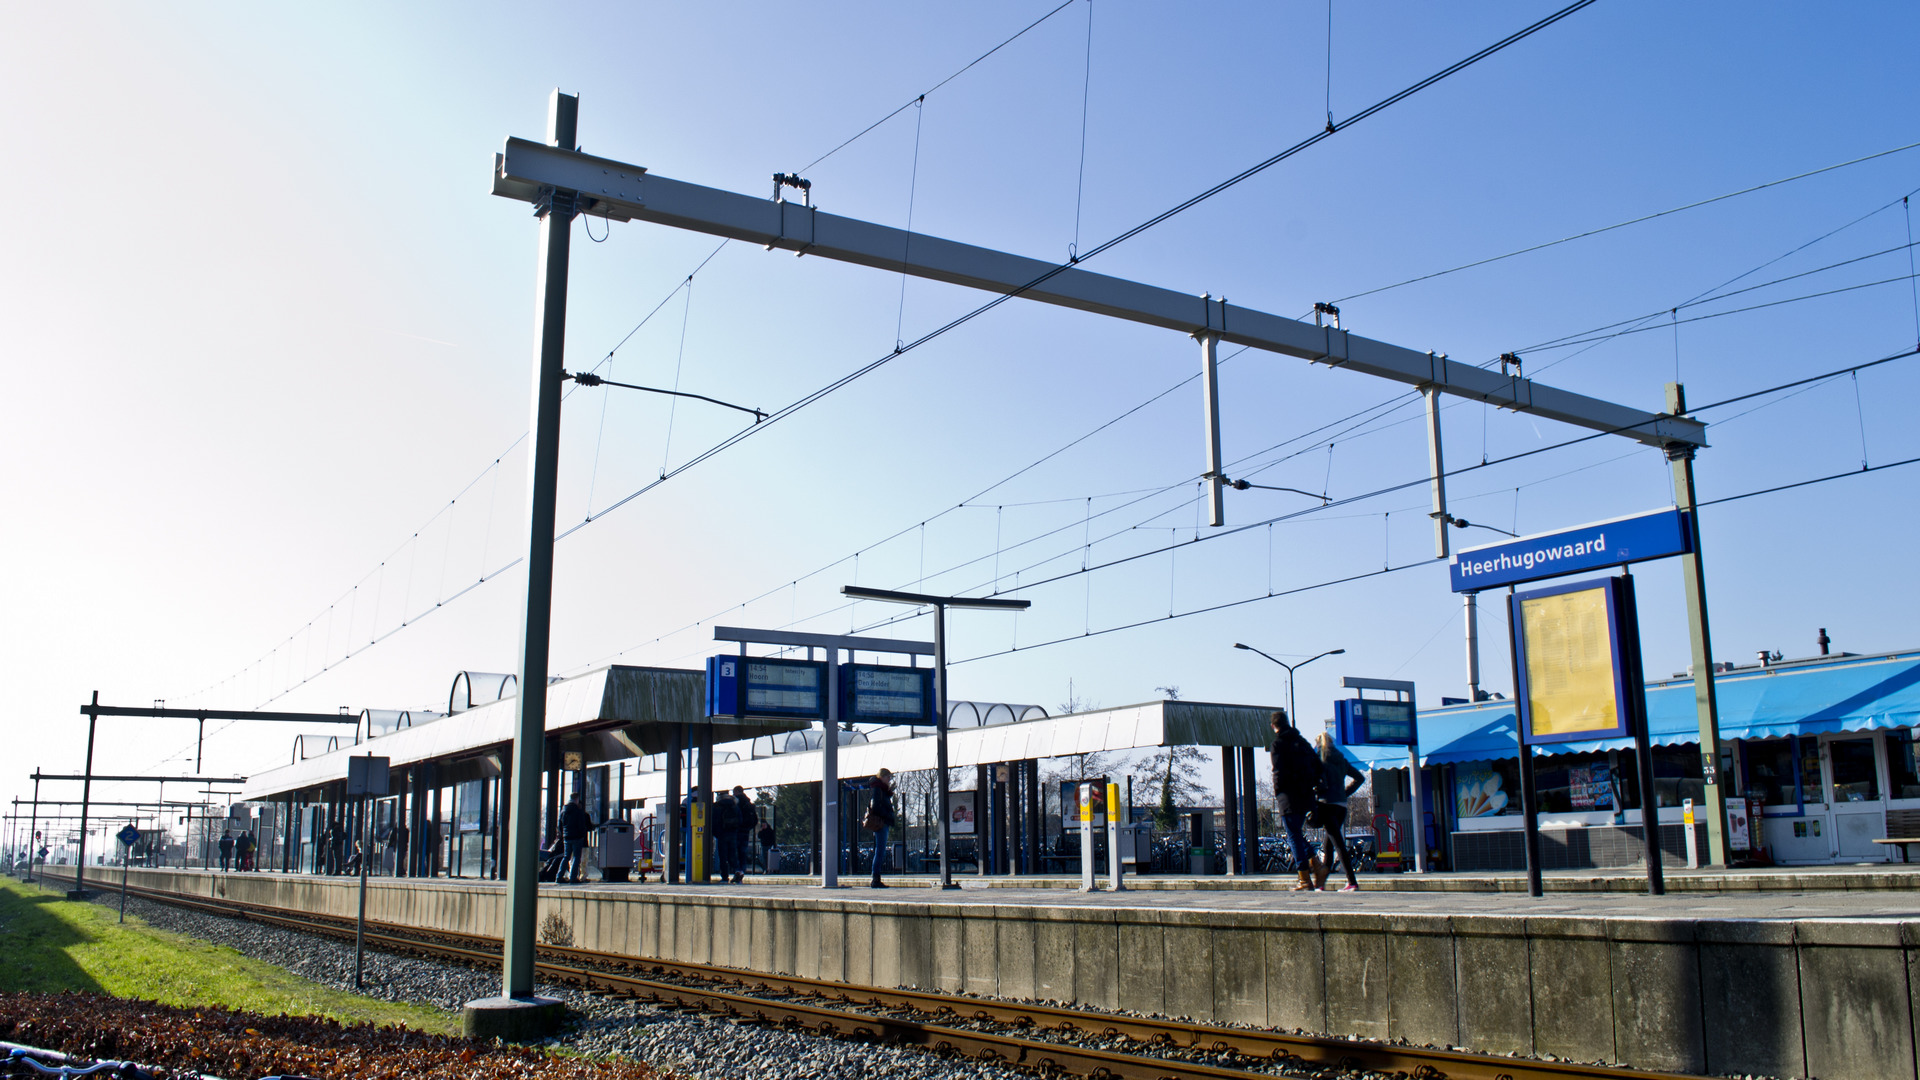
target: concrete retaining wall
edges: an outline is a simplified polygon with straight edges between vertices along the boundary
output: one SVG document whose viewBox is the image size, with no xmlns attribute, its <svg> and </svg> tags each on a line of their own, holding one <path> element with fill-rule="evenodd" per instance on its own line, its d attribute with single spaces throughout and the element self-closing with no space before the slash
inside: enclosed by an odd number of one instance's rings
<svg viewBox="0 0 1920 1080">
<path fill-rule="evenodd" d="M 1822 1080 L 1920 1080 L 1915 1058 L 1916 982 L 1920 980 L 1920 920 L 1734 921 L 1216 911 L 1114 906 L 1029 907 L 979 901 L 948 903 L 762 897 L 567 887 L 541 890 L 541 918 L 557 912 L 582 948 L 875 985 L 910 985 L 1015 998 L 1039 998 L 1246 1024 L 1615 1063 L 1668 1071 L 1818 1077 Z M 370 885 L 368 915 L 380 921 L 497 935 L 504 906 L 500 884 L 383 881 Z M 144 870 L 133 876 L 149 887 L 352 916 L 357 898 L 351 880 Z"/>
</svg>

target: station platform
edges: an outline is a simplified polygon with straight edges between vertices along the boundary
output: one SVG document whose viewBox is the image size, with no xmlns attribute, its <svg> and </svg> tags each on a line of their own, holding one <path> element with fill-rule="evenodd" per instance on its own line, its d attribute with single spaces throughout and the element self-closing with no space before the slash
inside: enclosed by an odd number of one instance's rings
<svg viewBox="0 0 1920 1080">
<path fill-rule="evenodd" d="M 889 889 L 821 889 L 812 881 L 752 880 L 743 885 L 596 884 L 541 886 L 541 920 L 557 915 L 580 948 L 873 985 L 910 985 L 1006 998 L 1046 1000 L 1226 1022 L 1694 1073 L 1920 1080 L 1914 1032 L 1920 1015 L 1920 876 L 1896 867 L 1669 874 L 1666 897 L 1644 895 L 1644 878 L 1587 872 L 1549 875 L 1549 896 L 1527 897 L 1523 879 L 1432 875 L 1417 888 L 1378 888 L 1417 880 L 1415 875 L 1368 875 L 1355 893 L 1292 893 L 1291 879 L 1141 878 L 1123 893 L 1079 893 L 1077 879 L 959 879 L 959 890 L 938 890 L 928 878 L 889 878 Z M 368 916 L 383 922 L 499 935 L 503 883 L 386 878 L 369 882 Z M 351 917 L 357 903 L 357 879 L 134 869 L 141 886 Z M 1821 887 L 1787 887 L 1794 878 L 1817 879 Z"/>
</svg>

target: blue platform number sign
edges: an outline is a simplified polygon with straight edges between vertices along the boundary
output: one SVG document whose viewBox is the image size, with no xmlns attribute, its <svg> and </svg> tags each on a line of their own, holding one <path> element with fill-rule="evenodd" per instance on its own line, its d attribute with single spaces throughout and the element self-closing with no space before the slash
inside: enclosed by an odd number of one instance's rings
<svg viewBox="0 0 1920 1080">
<path fill-rule="evenodd" d="M 929 725 L 933 723 L 932 669 L 900 666 L 849 664 L 841 666 L 842 719 L 870 723 Z"/>
<path fill-rule="evenodd" d="M 706 716 L 719 716 L 824 719 L 826 710 L 826 666 L 824 662 L 778 658 L 759 658 L 725 655 L 706 659 Z"/>
<path fill-rule="evenodd" d="M 1417 745 L 1417 720 L 1413 703 L 1405 701 L 1348 699 L 1335 701 L 1336 723 L 1340 739 L 1343 745 L 1382 745 L 1411 747 Z"/>
<path fill-rule="evenodd" d="M 1510 616 L 1519 660 L 1518 683 L 1521 740 L 1530 745 L 1631 736 L 1630 720 L 1636 713 L 1627 697 L 1631 684 L 1626 658 L 1633 655 L 1634 643 L 1626 638 L 1634 629 L 1622 619 L 1632 602 L 1620 596 L 1623 578 L 1604 578 L 1519 593 L 1510 598 Z"/>
<path fill-rule="evenodd" d="M 131 848 L 140 838 L 140 831 L 134 826 L 128 823 L 115 835 L 122 845 Z"/>
</svg>

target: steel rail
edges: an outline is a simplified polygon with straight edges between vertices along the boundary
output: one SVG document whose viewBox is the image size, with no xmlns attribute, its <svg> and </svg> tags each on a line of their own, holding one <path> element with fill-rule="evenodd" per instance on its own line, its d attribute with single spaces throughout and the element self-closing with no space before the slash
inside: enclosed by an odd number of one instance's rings
<svg viewBox="0 0 1920 1080">
<path fill-rule="evenodd" d="M 1362 1070 L 1436 1080 L 1696 1080 L 1696 1075 L 1487 1055 L 1112 1014 L 1055 1006 L 981 999 L 924 991 L 884 988 L 543 944 L 537 970 L 557 981 L 599 991 L 611 990 L 646 1001 L 805 1028 L 823 1033 L 918 1047 L 1033 1068 L 1139 1080 L 1223 1080 L 1270 1074 L 1259 1066 Z M 367 941 L 396 952 L 422 952 L 484 967 L 501 963 L 500 938 L 369 921 Z M 132 885 L 130 893 L 176 906 L 334 936 L 351 937 L 352 920 L 260 904 L 198 897 Z M 1252 1071 L 1160 1056 L 1124 1054 L 1081 1045 L 954 1027 L 969 1022 L 1002 1024 L 1025 1031 L 1122 1038 L 1167 1052 L 1204 1054 L 1247 1061 Z M 867 1011 L 859 1012 L 755 996 L 753 991 L 812 997 Z M 643 977 L 647 973 L 743 987 L 746 993 Z M 899 1016 L 902 1011 L 935 1018 L 931 1021 Z"/>
</svg>

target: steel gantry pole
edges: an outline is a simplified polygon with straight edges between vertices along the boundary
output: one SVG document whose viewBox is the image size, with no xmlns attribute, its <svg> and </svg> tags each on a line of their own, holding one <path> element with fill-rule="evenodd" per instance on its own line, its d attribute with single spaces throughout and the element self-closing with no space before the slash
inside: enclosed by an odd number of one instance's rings
<svg viewBox="0 0 1920 1080">
<path fill-rule="evenodd" d="M 1711 655 L 1711 640 L 1693 470 L 1694 444 L 1679 442 L 1668 444 L 1666 452 L 1671 463 L 1676 506 L 1684 513 L 1690 548 L 1680 559 L 1686 601 L 1704 786 L 1703 800 L 1708 832 L 1709 863 L 1723 868 L 1728 862 L 1725 788 L 1718 776 L 1719 737 L 1715 677 Z M 1666 385 L 1667 412 L 1677 417 L 1685 413 L 1684 387 L 1677 382 Z M 1657 821 L 1657 807 L 1646 811 Z"/>
<path fill-rule="evenodd" d="M 1030 601 L 931 595 L 851 586 L 843 586 L 841 594 L 854 598 L 935 608 L 934 677 L 938 827 L 940 846 L 940 887 L 946 889 L 959 887 L 952 881 L 950 854 L 950 809 L 948 787 L 948 693 L 945 636 L 946 608 L 955 607 L 1020 611 L 1030 608 Z"/>
<path fill-rule="evenodd" d="M 553 560 L 570 236 L 575 210 L 575 192 L 549 187 L 535 203 L 540 222 L 539 257 L 541 277 L 536 296 L 536 352 L 532 383 L 532 442 L 528 490 L 527 593 L 523 623 L 513 752 L 512 798 L 503 967 L 503 997 L 526 1000 L 533 998 L 541 783 L 543 773 L 551 617 Z M 576 144 L 578 98 L 555 91 L 549 101 L 548 144 L 570 152 Z M 473 1008 L 468 1008 L 468 1028 L 473 1027 Z"/>
<path fill-rule="evenodd" d="M 84 881 L 87 826 L 96 730 L 98 717 L 97 712 L 89 712 L 89 730 L 84 772 L 78 855 L 75 871 L 74 887 L 69 893 L 70 899 L 84 899 Z M 95 689 L 92 696 L 92 704 L 97 709 L 99 702 L 99 692 Z"/>
</svg>

